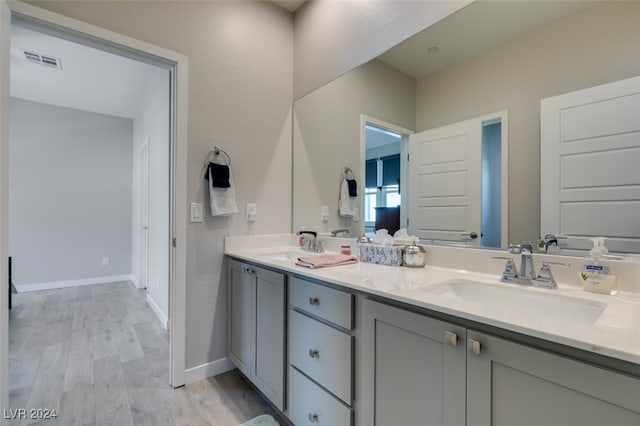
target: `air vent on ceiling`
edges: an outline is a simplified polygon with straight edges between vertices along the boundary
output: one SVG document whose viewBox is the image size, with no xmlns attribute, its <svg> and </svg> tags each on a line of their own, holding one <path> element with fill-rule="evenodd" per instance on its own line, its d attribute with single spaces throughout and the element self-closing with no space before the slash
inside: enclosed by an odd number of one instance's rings
<svg viewBox="0 0 640 426">
<path fill-rule="evenodd" d="M 48 67 L 55 68 L 62 70 L 61 59 L 52 56 L 40 54 L 32 51 L 23 50 L 24 55 L 26 60 L 33 63 Z"/>
</svg>

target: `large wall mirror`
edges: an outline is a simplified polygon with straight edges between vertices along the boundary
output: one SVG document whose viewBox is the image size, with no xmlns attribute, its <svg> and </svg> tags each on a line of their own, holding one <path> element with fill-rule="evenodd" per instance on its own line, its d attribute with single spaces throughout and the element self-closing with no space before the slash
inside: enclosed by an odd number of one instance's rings
<svg viewBox="0 0 640 426">
<path fill-rule="evenodd" d="M 640 75 L 640 1 L 491 1 L 477 0 L 375 59 L 355 69 L 294 102 L 293 227 L 325 233 L 344 228 L 354 237 L 385 223 L 415 231 L 432 226 L 431 231 L 418 235 L 424 240 L 447 240 L 488 247 L 503 247 L 510 242 L 535 241 L 548 230 L 541 229 L 541 196 L 541 176 L 548 172 L 541 169 L 541 100 Z M 340 194 L 346 167 L 354 173 L 358 186 L 351 208 L 341 216 Z M 416 208 L 410 199 L 422 196 L 434 201 L 429 210 Z M 461 134 L 468 134 L 481 141 L 471 156 Z M 640 241 L 640 218 L 625 237 Z M 455 204 L 462 198 L 479 200 L 472 215 L 467 205 Z M 477 215 L 477 224 L 462 226 L 456 220 Z M 638 167 L 629 174 L 640 192 Z M 418 191 L 420 183 L 428 180 L 432 185 L 427 193 Z M 416 172 L 415 161 L 421 161 L 423 173 Z M 426 219 L 420 215 L 421 210 L 430 212 Z M 323 207 L 328 208 L 329 216 L 322 215 Z M 640 148 L 629 152 L 639 156 Z"/>
</svg>

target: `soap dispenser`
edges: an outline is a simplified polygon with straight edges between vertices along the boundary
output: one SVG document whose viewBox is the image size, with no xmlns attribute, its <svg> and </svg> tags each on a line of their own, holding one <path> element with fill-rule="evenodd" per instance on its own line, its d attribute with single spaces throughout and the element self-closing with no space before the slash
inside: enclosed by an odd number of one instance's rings
<svg viewBox="0 0 640 426">
<path fill-rule="evenodd" d="M 597 261 L 609 253 L 605 245 L 605 237 L 591 238 L 593 246 L 589 253 L 591 259 L 585 264 L 580 274 L 580 276 L 584 290 L 595 293 L 610 294 L 616 294 L 617 277 L 611 274 L 609 268 Z"/>
</svg>

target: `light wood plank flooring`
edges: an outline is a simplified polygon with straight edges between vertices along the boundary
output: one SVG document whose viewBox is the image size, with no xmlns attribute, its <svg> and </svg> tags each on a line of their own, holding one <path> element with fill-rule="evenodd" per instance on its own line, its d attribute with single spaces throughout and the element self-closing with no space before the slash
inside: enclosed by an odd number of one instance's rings
<svg viewBox="0 0 640 426">
<path fill-rule="evenodd" d="M 270 414 L 285 423 L 236 370 L 177 389 L 172 389 L 168 384 L 169 358 L 169 337 L 147 304 L 145 291 L 136 289 L 130 282 L 113 283 L 18 294 L 14 294 L 13 308 L 10 312 L 10 340 L 9 385 L 11 409 L 56 409 L 57 417 L 49 420 L 13 419 L 11 425 L 39 424 L 50 425 L 237 425 L 260 414 Z"/>
</svg>

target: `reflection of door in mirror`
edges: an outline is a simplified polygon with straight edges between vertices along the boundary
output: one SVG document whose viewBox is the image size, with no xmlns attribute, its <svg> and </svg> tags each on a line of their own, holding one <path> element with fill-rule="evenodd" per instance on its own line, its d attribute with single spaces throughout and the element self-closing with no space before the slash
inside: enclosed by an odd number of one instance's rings
<svg viewBox="0 0 640 426">
<path fill-rule="evenodd" d="M 364 214 L 365 234 L 372 235 L 377 229 L 387 229 L 391 235 L 402 227 L 401 223 L 400 208 L 403 203 L 403 190 L 407 180 L 402 177 L 406 172 L 406 161 L 400 161 L 407 156 L 403 154 L 409 134 L 409 131 L 389 123 L 385 123 L 368 117 L 363 117 L 365 171 Z"/>
<path fill-rule="evenodd" d="M 506 111 L 425 131 L 411 136 L 409 140 L 409 187 L 408 191 L 409 233 L 428 240 L 454 242 L 490 247 L 500 247 L 506 243 L 506 210 L 506 175 L 503 171 L 507 156 L 507 116 Z"/>
<path fill-rule="evenodd" d="M 559 245 L 572 249 L 588 249 L 592 246 L 589 238 L 604 236 L 608 238 L 606 244 L 610 250 L 622 252 L 640 252 L 640 77 L 634 77 L 541 100 L 541 234 L 551 233 L 564 236 Z"/>
</svg>

